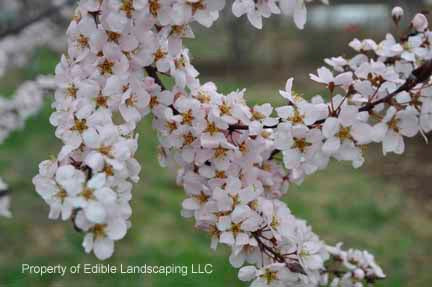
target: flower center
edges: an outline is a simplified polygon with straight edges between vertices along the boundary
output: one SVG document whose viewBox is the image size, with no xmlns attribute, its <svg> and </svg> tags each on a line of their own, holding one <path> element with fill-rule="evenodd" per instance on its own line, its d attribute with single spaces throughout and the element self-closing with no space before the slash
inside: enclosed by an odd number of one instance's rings
<svg viewBox="0 0 432 287">
<path fill-rule="evenodd" d="M 88 201 L 94 197 L 93 192 L 93 190 L 87 187 L 81 192 L 81 196 Z"/>
<path fill-rule="evenodd" d="M 341 140 L 351 139 L 350 129 L 351 131 L 350 127 L 342 127 L 337 134 L 337 137 Z"/>
<path fill-rule="evenodd" d="M 186 2 L 191 6 L 192 10 L 193 15 L 194 14 L 199 10 L 201 10 L 205 9 L 205 6 L 202 0 L 196 2 L 192 2 L 189 0 Z"/>
<path fill-rule="evenodd" d="M 248 151 L 248 147 L 246 143 L 245 142 L 243 143 L 239 146 L 239 149 L 242 154 L 246 154 Z"/>
<path fill-rule="evenodd" d="M 128 107 L 134 107 L 137 102 L 137 101 L 136 97 L 132 96 L 128 98 L 125 102 Z"/>
<path fill-rule="evenodd" d="M 151 109 L 152 109 L 158 105 L 159 104 L 158 100 L 156 96 L 152 96 L 150 100 L 150 101 L 149 105 Z"/>
<path fill-rule="evenodd" d="M 84 48 L 89 47 L 89 39 L 83 35 L 81 34 L 80 34 L 77 40 L 78 44 L 81 48 Z"/>
<path fill-rule="evenodd" d="M 109 146 L 103 146 L 99 148 L 99 152 L 104 155 L 108 156 L 111 152 L 111 147 Z"/>
<path fill-rule="evenodd" d="M 388 124 L 388 127 L 397 133 L 399 133 L 399 126 L 398 128 L 399 119 L 398 119 L 394 117 Z"/>
<path fill-rule="evenodd" d="M 107 31 L 108 41 L 117 43 L 118 45 L 118 42 L 121 36 L 121 34 L 115 32 Z"/>
<path fill-rule="evenodd" d="M 186 145 L 190 145 L 194 142 L 195 138 L 191 132 L 189 132 L 189 133 L 183 136 L 185 146 Z"/>
<path fill-rule="evenodd" d="M 221 158 L 226 156 L 227 150 L 224 148 L 219 146 L 219 147 L 215 149 L 214 157 L 215 156 L 217 158 Z"/>
<path fill-rule="evenodd" d="M 97 107 L 103 107 L 107 108 L 108 107 L 107 102 L 107 97 L 100 95 L 96 98 L 96 103 Z"/>
<path fill-rule="evenodd" d="M 181 58 L 175 60 L 175 65 L 177 69 L 184 69 L 186 65 L 185 61 L 184 56 L 179 57 Z"/>
<path fill-rule="evenodd" d="M 279 219 L 274 215 L 273 215 L 271 224 L 270 225 L 273 229 L 277 229 L 279 227 L 280 223 Z"/>
<path fill-rule="evenodd" d="M 210 197 L 209 196 L 205 194 L 201 191 L 199 195 L 198 195 L 194 197 L 202 204 L 206 203 Z"/>
<path fill-rule="evenodd" d="M 164 58 L 167 54 L 163 49 L 159 48 L 154 54 L 155 62 L 156 62 Z"/>
<path fill-rule="evenodd" d="M 265 119 L 265 116 L 261 113 L 257 111 L 253 110 L 252 115 L 255 120 L 260 120 Z"/>
<path fill-rule="evenodd" d="M 133 0 L 123 0 L 122 3 L 120 10 L 125 12 L 126 16 L 130 18 L 131 18 L 134 11 L 135 10 L 133 6 Z"/>
<path fill-rule="evenodd" d="M 183 25 L 173 25 L 172 28 L 172 32 L 173 34 L 182 35 L 185 30 L 185 26 Z"/>
<path fill-rule="evenodd" d="M 113 167 L 110 165 L 105 165 L 104 169 L 103 170 L 104 173 L 109 176 L 113 176 L 114 174 Z"/>
<path fill-rule="evenodd" d="M 231 111 L 231 107 L 225 103 L 223 103 L 220 107 L 219 105 L 220 112 L 224 115 L 229 115 Z"/>
<path fill-rule="evenodd" d="M 298 110 L 295 110 L 293 115 L 290 119 L 293 123 L 294 124 L 302 124 L 303 122 L 303 118 Z"/>
<path fill-rule="evenodd" d="M 107 59 L 105 59 L 103 63 L 99 65 L 100 70 L 103 75 L 109 74 L 113 74 L 113 69 L 114 63 L 112 62 Z"/>
<path fill-rule="evenodd" d="M 75 126 L 71 129 L 74 130 L 75 130 L 79 132 L 79 133 L 83 133 L 84 131 L 88 129 L 88 127 L 86 123 L 86 119 L 78 120 L 80 119 L 75 119 Z"/>
<path fill-rule="evenodd" d="M 200 91 L 197 97 L 198 100 L 202 103 L 209 103 L 210 101 L 210 97 L 204 92 Z"/>
<path fill-rule="evenodd" d="M 212 136 L 218 132 L 219 132 L 219 129 L 217 128 L 215 123 L 208 123 L 208 127 L 207 127 L 206 131 L 210 133 L 211 136 L 212 134 Z"/>
<path fill-rule="evenodd" d="M 176 122 L 167 122 L 166 125 L 166 127 L 169 131 L 171 133 L 177 129 L 177 125 Z"/>
<path fill-rule="evenodd" d="M 192 122 L 194 118 L 193 115 L 192 110 L 190 110 L 182 114 L 183 119 L 182 124 L 192 125 Z"/>
<path fill-rule="evenodd" d="M 74 98 L 76 98 L 78 90 L 74 84 L 72 84 L 67 87 L 67 96 Z"/>
<path fill-rule="evenodd" d="M 158 11 L 160 8 L 159 0 L 150 0 L 149 3 L 149 11 L 152 15 L 156 17 L 158 15 Z"/>
<path fill-rule="evenodd" d="M 266 281 L 267 285 L 270 285 L 272 282 L 277 280 L 277 272 L 275 272 L 270 270 L 266 270 L 266 272 L 259 277 L 263 278 Z"/>
<path fill-rule="evenodd" d="M 64 200 L 68 195 L 66 191 L 62 189 L 56 194 L 56 198 L 57 196 L 63 204 Z"/>
<path fill-rule="evenodd" d="M 294 138 L 294 147 L 301 151 L 303 153 L 304 153 L 307 147 L 312 146 L 312 144 L 308 142 L 307 142 L 305 138 L 300 139 L 296 138 Z"/>
<path fill-rule="evenodd" d="M 97 239 L 104 238 L 106 235 L 105 228 L 106 230 L 106 225 L 104 224 L 96 224 L 92 229 L 93 235 L 94 233 L 95 239 Z"/>
<path fill-rule="evenodd" d="M 221 179 L 222 179 L 226 178 L 225 171 L 217 171 L 215 177 Z"/>
</svg>

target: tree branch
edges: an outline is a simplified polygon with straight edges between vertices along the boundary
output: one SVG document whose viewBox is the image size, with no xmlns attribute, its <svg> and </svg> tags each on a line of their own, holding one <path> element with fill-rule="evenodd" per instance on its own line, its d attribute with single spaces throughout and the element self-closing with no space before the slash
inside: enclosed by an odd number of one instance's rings
<svg viewBox="0 0 432 287">
<path fill-rule="evenodd" d="M 382 103 L 388 102 L 394 97 L 405 90 L 407 92 L 412 89 L 417 85 L 425 82 L 429 80 L 432 74 L 432 60 L 425 61 L 425 63 L 415 70 L 412 73 L 403 85 L 401 86 L 395 91 L 391 93 L 385 97 L 379 100 L 369 103 L 363 107 L 358 110 L 361 112 L 366 111 L 370 111 L 376 106 Z"/>
<path fill-rule="evenodd" d="M 146 73 L 147 71 L 148 76 L 152 77 L 155 81 L 161 88 L 162 90 L 166 90 L 166 88 L 159 76 L 156 68 L 152 66 L 149 66 L 145 67 L 145 69 Z"/>
<path fill-rule="evenodd" d="M 10 195 L 10 190 L 8 189 L 4 190 L 1 190 L 0 193 L 0 198 L 1 198 L 8 195 L 9 193 Z"/>
<path fill-rule="evenodd" d="M 291 272 L 297 273 L 306 274 L 303 268 L 299 263 L 295 262 L 288 262 L 285 257 L 278 252 L 272 248 L 266 245 L 261 239 L 261 238 L 259 230 L 258 232 L 254 232 L 252 233 L 253 237 L 257 240 L 260 250 L 265 253 L 266 252 L 270 253 L 271 257 L 276 261 L 280 263 L 284 263 Z"/>
</svg>

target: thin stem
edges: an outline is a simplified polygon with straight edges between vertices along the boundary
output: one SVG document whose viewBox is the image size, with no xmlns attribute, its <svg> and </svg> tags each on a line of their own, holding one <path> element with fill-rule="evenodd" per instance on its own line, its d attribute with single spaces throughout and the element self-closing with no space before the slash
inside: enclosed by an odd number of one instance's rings
<svg viewBox="0 0 432 287">
<path fill-rule="evenodd" d="M 158 74 L 158 72 L 156 68 L 151 66 L 147 66 L 146 68 L 145 66 L 145 71 L 147 72 L 148 76 L 152 77 L 155 81 L 161 88 L 163 90 L 167 90 L 167 89 L 160 78 Z"/>
<path fill-rule="evenodd" d="M 412 89 L 417 85 L 425 82 L 429 80 L 432 74 L 432 60 L 428 60 L 421 66 L 412 72 L 412 73 L 405 83 L 396 90 L 385 97 L 381 99 L 367 104 L 363 107 L 358 110 L 361 112 L 366 111 L 370 111 L 376 106 L 382 103 L 388 103 L 394 97 L 400 93 L 404 91 L 408 92 Z"/>
</svg>

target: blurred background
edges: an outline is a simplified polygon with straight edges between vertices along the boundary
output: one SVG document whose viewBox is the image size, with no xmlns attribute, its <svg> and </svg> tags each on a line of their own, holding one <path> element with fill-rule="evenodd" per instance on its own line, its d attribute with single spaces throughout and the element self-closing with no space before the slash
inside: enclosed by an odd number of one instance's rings
<svg viewBox="0 0 432 287">
<path fill-rule="evenodd" d="M 184 192 L 175 185 L 175 174 L 158 166 L 156 158 L 157 140 L 149 118 L 140 125 L 140 148 L 136 158 L 142 163 L 141 182 L 134 187 L 132 227 L 125 239 L 116 244 L 115 256 L 104 263 L 138 265 L 166 265 L 213 264 L 215 272 L 211 275 L 171 276 L 130 275 L 35 276 L 21 274 L 21 264 L 41 265 L 97 263 L 93 255 L 86 255 L 81 247 L 82 235 L 74 231 L 71 224 L 47 220 L 48 208 L 34 191 L 31 180 L 36 173 L 38 163 L 59 152 L 60 146 L 48 121 L 51 111 L 49 98 L 40 114 L 29 121 L 24 129 L 16 132 L 0 147 L 0 173 L 11 185 L 13 220 L 0 219 L 0 286 L 105 286 L 218 286 L 246 286 L 237 280 L 236 272 L 228 263 L 228 250 L 221 248 L 214 252 L 209 249 L 209 237 L 193 228 L 193 222 L 180 217 L 180 207 Z M 285 199 L 295 215 L 308 220 L 318 234 L 329 243 L 345 242 L 346 247 L 367 249 L 374 253 L 389 278 L 377 286 L 397 287 L 401 286 L 418 287 L 432 286 L 432 188 L 432 151 L 420 136 L 408 142 L 405 155 L 383 157 L 379 146 L 370 146 L 366 153 L 367 163 L 356 171 L 348 164 L 334 163 L 326 170 L 309 177 L 300 187 L 292 186 Z M 392 6 L 401 5 L 408 15 L 427 10 L 432 1 L 410 0 L 403 1 L 365 0 L 331 0 L 331 6 L 311 5 L 308 12 L 309 21 L 304 31 L 297 30 L 290 19 L 278 17 L 266 21 L 262 31 L 257 31 L 248 24 L 245 18 L 235 19 L 228 10 L 210 31 L 195 26 L 196 40 L 188 41 L 194 63 L 201 73 L 202 81 L 212 80 L 225 92 L 240 88 L 248 88 L 247 97 L 251 104 L 270 102 L 276 104 L 281 103 L 277 91 L 284 87 L 287 78 L 295 76 L 295 90 L 307 96 L 321 93 L 320 87 L 311 83 L 307 75 L 322 65 L 324 58 L 342 55 L 351 56 L 353 51 L 346 44 L 355 37 L 381 40 L 388 31 L 395 32 L 390 15 Z M 0 43 L 25 21 L 45 14 L 54 29 L 65 31 L 70 15 L 67 10 L 60 10 L 47 0 L 0 0 Z M 12 95 L 17 85 L 25 80 L 34 79 L 38 74 L 52 74 L 65 44 L 62 31 L 51 43 L 45 43 L 31 50 L 26 61 L 9 69 L 0 81 L 0 95 L 7 97 Z"/>
</svg>

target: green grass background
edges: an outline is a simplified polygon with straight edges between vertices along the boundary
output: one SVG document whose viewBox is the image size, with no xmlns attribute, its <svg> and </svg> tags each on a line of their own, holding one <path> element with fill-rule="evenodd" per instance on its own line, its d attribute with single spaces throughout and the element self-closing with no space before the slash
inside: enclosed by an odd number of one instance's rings
<svg viewBox="0 0 432 287">
<path fill-rule="evenodd" d="M 86 255 L 81 247 L 82 235 L 74 231 L 70 223 L 47 220 L 48 209 L 35 192 L 30 180 L 37 172 L 38 163 L 59 151 L 60 145 L 48 120 L 51 111 L 48 100 L 42 112 L 28 121 L 25 129 L 14 133 L 0 148 L 0 173 L 9 183 L 13 192 L 13 220 L 0 219 L 0 287 L 41 286 L 150 286 L 154 287 L 173 286 L 185 287 L 200 286 L 213 287 L 230 286 L 246 286 L 237 280 L 236 272 L 228 263 L 228 251 L 221 247 L 215 252 L 210 249 L 208 236 L 194 229 L 192 221 L 183 219 L 180 215 L 180 207 L 184 192 L 176 186 L 173 172 L 159 167 L 156 157 L 157 140 L 148 118 L 139 126 L 140 146 L 137 157 L 142 164 L 141 181 L 134 187 L 132 227 L 123 241 L 117 242 L 115 256 L 103 263 L 131 265 L 167 265 L 214 264 L 214 273 L 210 275 L 171 276 L 155 275 L 94 275 L 40 276 L 21 273 L 21 264 L 42 265 L 98 264 L 93 255 Z M 356 171 L 346 164 L 334 163 L 326 170 L 310 177 L 299 187 L 292 186 L 289 193 L 285 198 L 293 213 L 308 220 L 319 235 L 329 243 L 345 242 L 346 246 L 373 251 L 389 277 L 377 286 L 396 287 L 402 286 L 417 287 L 432 286 L 431 264 L 432 260 L 432 235 L 430 215 L 419 208 L 420 203 L 402 191 L 399 186 L 382 178 L 378 173 L 368 172 L 368 165 Z M 58 59 L 57 55 L 46 50 L 39 50 L 28 67 L 8 74 L 0 83 L 2 94 L 10 94 L 19 81 L 32 78 L 39 73 L 51 73 Z M 216 82 L 227 92 L 240 85 L 249 86 L 248 98 L 252 103 L 277 102 L 276 98 L 262 98 L 262 91 L 272 88 L 275 92 L 279 87 L 273 84 L 264 85 L 223 79 Z"/>
</svg>

